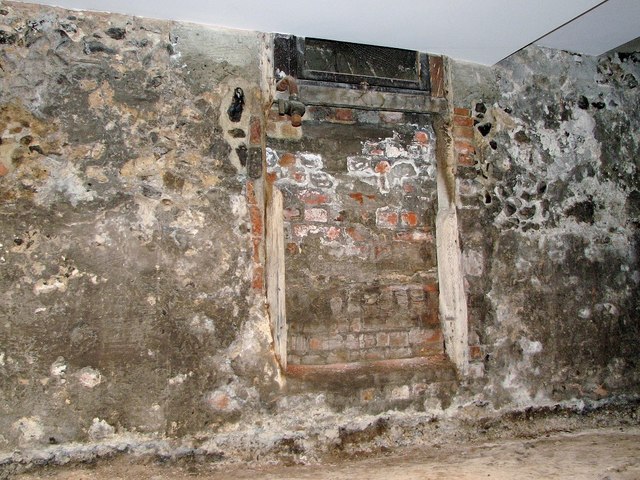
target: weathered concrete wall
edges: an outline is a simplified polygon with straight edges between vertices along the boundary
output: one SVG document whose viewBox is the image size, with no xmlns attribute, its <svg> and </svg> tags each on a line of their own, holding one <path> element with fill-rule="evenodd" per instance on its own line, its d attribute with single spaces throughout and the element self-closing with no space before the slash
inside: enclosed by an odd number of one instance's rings
<svg viewBox="0 0 640 480">
<path fill-rule="evenodd" d="M 485 371 L 484 393 L 498 406 L 506 404 L 524 405 L 575 398 L 601 398 L 614 393 L 637 392 L 640 375 L 638 360 L 640 356 L 639 236 L 640 164 L 640 88 L 640 56 L 634 54 L 599 59 L 531 47 L 493 68 L 453 63 L 454 130 L 458 160 L 459 217 L 468 295 L 472 354 Z"/>
<path fill-rule="evenodd" d="M 259 405 L 277 374 L 270 350 L 269 326 L 263 308 L 261 275 L 254 276 L 252 230 L 246 194 L 247 162 L 261 162 L 260 143 L 262 38 L 256 34 L 6 3 L 1 10 L 0 169 L 1 227 L 0 322 L 0 447 L 94 440 L 118 430 L 181 435 L 239 415 L 240 409 Z M 239 122 L 231 122 L 227 113 L 236 86 L 244 89 L 244 111 Z"/>
<path fill-rule="evenodd" d="M 323 451 L 357 451 L 361 444 L 390 446 L 423 440 L 438 428 L 430 423 L 438 418 L 475 418 L 508 409 L 638 394 L 638 251 L 639 65 L 637 56 L 601 60 L 530 48 L 494 69 L 450 62 L 449 77 L 433 91 L 448 92 L 451 112 L 443 98 L 420 100 L 433 108 L 439 122 L 423 121 L 426 116 L 341 108 L 311 108 L 301 130 L 263 114 L 270 101 L 268 37 L 260 34 L 6 3 L 0 9 L 0 446 L 2 452 L 32 446 L 51 461 L 126 450 L 249 459 L 269 454 L 301 461 Z M 434 325 L 437 272 L 444 259 L 434 258 L 433 231 L 440 195 L 451 196 L 446 181 L 437 192 L 433 165 L 449 167 L 440 156 L 448 151 L 457 154 L 458 218 L 469 315 L 469 375 L 457 374 L 449 361 L 419 363 L 402 357 L 442 352 L 442 325 Z M 288 194 L 286 272 L 303 300 L 288 307 L 307 319 L 291 329 L 291 355 L 312 364 L 384 356 L 385 368 L 283 377 L 275 362 L 264 290 L 265 178 Z M 337 338 L 319 321 L 327 336 L 304 336 L 304 327 L 324 318 L 357 327 L 358 319 L 383 325 L 372 337 L 352 330 Z M 227 113 L 237 86 L 244 91 L 243 113 L 234 123 Z M 0 458 L 2 462 L 29 462 L 18 453 Z M 369 274 L 384 281 L 368 292 Z M 301 296 L 312 282 L 314 302 Z M 100 447 L 65 446 L 75 440 Z M 446 253 L 457 256 L 455 238 Z M 358 128 L 375 133 L 360 139 Z M 272 149 L 267 173 L 267 145 Z M 422 346 L 411 332 L 424 336 Z"/>
</svg>

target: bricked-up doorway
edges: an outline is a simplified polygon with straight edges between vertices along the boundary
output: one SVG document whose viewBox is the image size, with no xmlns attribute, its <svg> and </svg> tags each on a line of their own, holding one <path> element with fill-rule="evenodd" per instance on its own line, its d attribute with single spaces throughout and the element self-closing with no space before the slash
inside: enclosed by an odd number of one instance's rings
<svg viewBox="0 0 640 480">
<path fill-rule="evenodd" d="M 286 335 L 286 363 L 290 365 L 323 365 L 437 357 L 444 356 L 443 336 L 438 315 L 439 305 L 435 234 L 437 208 L 436 147 L 433 119 L 430 115 L 366 109 L 313 106 L 308 108 L 302 128 L 294 129 L 274 112 L 268 122 L 267 174 L 274 187 L 282 193 L 284 267 L 287 328 Z"/>
</svg>

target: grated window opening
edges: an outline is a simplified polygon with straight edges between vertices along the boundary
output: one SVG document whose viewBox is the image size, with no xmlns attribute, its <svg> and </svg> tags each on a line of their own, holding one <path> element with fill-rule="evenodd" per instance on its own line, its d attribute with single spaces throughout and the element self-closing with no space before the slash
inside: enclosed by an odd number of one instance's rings
<svg viewBox="0 0 640 480">
<path fill-rule="evenodd" d="M 300 80 L 339 83 L 372 87 L 380 87 L 426 91 L 430 91 L 428 57 L 425 53 L 410 50 L 321 39 L 277 35 L 275 39 L 275 69 L 288 73 Z"/>
</svg>

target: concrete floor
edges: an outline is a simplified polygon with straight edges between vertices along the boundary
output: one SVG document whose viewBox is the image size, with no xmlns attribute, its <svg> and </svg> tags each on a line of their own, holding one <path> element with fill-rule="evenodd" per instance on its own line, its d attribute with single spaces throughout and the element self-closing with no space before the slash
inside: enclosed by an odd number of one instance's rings
<svg viewBox="0 0 640 480">
<path fill-rule="evenodd" d="M 539 438 L 517 439 L 488 443 L 472 443 L 398 451 L 389 455 L 331 462 L 322 465 L 258 467 L 221 467 L 214 464 L 165 465 L 132 463 L 132 458 L 124 457 L 102 462 L 93 466 L 60 467 L 15 476 L 22 480 L 46 478 L 54 480 L 117 480 L 121 479 L 182 480 L 197 478 L 213 480 L 232 479 L 240 480 L 311 479 L 325 480 L 345 478 L 375 480 L 408 479 L 434 480 L 439 479 L 511 479 L 640 480 L 640 426 L 586 430 L 577 432 L 548 435 Z"/>
</svg>

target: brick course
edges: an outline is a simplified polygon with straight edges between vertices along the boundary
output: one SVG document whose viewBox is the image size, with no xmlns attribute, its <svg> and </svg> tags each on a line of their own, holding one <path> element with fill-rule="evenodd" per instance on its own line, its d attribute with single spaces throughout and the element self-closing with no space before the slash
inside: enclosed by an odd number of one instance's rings
<svg viewBox="0 0 640 480">
<path fill-rule="evenodd" d="M 460 107 L 454 108 L 453 125 L 454 152 L 458 169 L 458 190 L 461 200 L 465 204 L 477 201 L 480 191 L 473 179 L 476 174 L 476 155 L 475 130 L 474 126 L 476 122 L 471 109 Z M 473 296 L 469 296 L 468 313 L 470 331 L 469 344 L 469 358 L 471 362 L 471 370 L 479 370 L 476 376 L 481 375 L 482 367 L 481 361 L 483 354 L 481 345 L 477 344 L 478 337 L 473 330 L 476 315 L 476 310 L 473 305 Z M 434 323 L 434 319 L 424 318 L 425 323 Z M 429 349 L 429 344 L 424 344 L 425 352 Z M 461 221 L 462 226 L 467 222 Z"/>
<path fill-rule="evenodd" d="M 471 110 L 467 108 L 455 107 L 453 117 L 453 129 L 454 151 L 457 165 L 460 167 L 473 167 L 476 163 L 475 155 L 476 151 L 474 139 L 475 131 L 473 127 L 474 122 Z"/>
<path fill-rule="evenodd" d="M 250 180 L 245 184 L 245 194 L 249 208 L 249 214 L 252 248 L 252 273 L 251 286 L 255 291 L 262 292 L 264 285 L 264 268 L 263 259 L 264 237 L 263 210 L 260 208 L 258 198 L 261 198 L 261 191 L 256 192 L 256 184 Z"/>
</svg>

